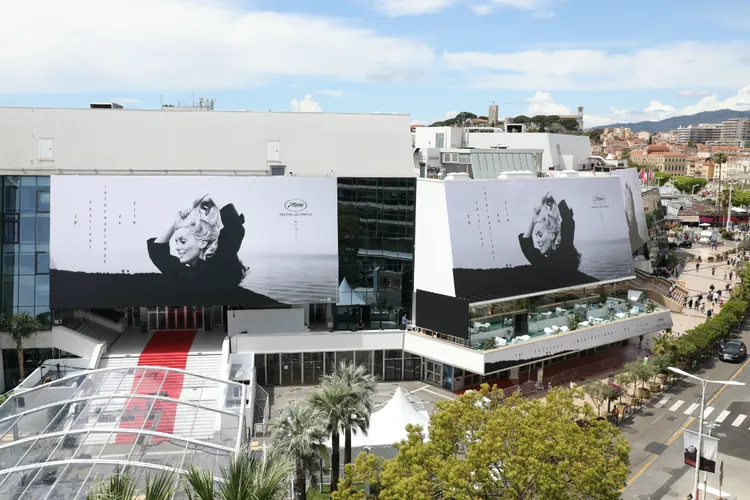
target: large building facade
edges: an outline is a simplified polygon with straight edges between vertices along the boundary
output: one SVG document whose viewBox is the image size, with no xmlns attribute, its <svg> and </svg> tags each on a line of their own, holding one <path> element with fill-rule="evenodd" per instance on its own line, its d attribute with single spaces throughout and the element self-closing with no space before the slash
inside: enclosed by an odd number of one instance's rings
<svg viewBox="0 0 750 500">
<path fill-rule="evenodd" d="M 625 343 L 631 338 L 672 326 L 669 312 L 627 292 L 634 275 L 632 256 L 646 241 L 638 238 L 638 218 L 644 219 L 639 188 L 607 173 L 578 172 L 595 165 L 589 146 L 576 137 L 545 134 L 470 134 L 451 129 L 423 136 L 425 148 L 486 148 L 469 154 L 475 179 L 417 179 L 408 116 L 222 112 L 178 113 L 113 109 L 0 109 L 0 172 L 3 176 L 3 313 L 30 312 L 50 329 L 28 343 L 29 370 L 44 357 L 89 359 L 90 367 L 112 362 L 132 339 L 145 339 L 154 331 L 203 331 L 221 354 L 222 377 L 262 386 L 312 384 L 342 359 L 361 363 L 384 380 L 424 380 L 453 391 L 498 378 L 520 381 L 528 370 Z M 225 210 L 230 204 L 241 215 L 244 238 L 235 253 L 243 265 L 242 278 L 219 290 L 214 277 L 195 286 L 190 281 L 210 266 L 217 270 L 227 255 L 211 246 L 218 238 L 206 237 L 205 254 L 192 263 L 178 244 L 181 221 L 174 222 L 179 195 L 203 222 L 221 208 L 221 232 L 233 225 Z M 538 257 L 531 233 L 521 238 L 536 202 L 566 227 L 567 209 L 577 214 L 575 235 L 566 236 L 568 256 L 552 267 L 545 261 L 562 243 Z M 15 386 L 12 344 L 4 337 L 5 388 Z M 119 333 L 111 342 L 88 336 L 91 322 Z M 276 265 L 298 247 L 293 268 Z M 498 173 L 528 170 L 517 179 L 498 180 Z M 609 237 L 595 228 L 606 219 Z M 484 263 L 475 268 L 465 263 L 476 257 Z M 512 256 L 512 262 L 496 261 L 499 254 Z M 178 281 L 166 281 L 169 267 Z M 142 348 L 131 347 L 136 360 Z"/>
</svg>

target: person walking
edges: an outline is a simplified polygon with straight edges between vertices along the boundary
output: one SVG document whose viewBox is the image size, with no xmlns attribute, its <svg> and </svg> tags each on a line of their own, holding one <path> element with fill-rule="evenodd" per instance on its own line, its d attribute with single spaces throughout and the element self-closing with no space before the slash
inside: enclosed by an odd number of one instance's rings
<svg viewBox="0 0 750 500">
<path fill-rule="evenodd" d="M 696 272 L 698 272 L 700 264 L 699 262 L 696 262 Z"/>
<path fill-rule="evenodd" d="M 724 272 L 724 278 L 722 279 L 726 280 L 727 278 L 727 271 Z"/>
<path fill-rule="evenodd" d="M 617 426 L 619 425 L 619 410 L 617 406 L 616 405 L 612 411 L 614 425 Z"/>
<path fill-rule="evenodd" d="M 713 277 L 715 274 L 716 268 L 715 264 L 713 267 L 712 265 L 711 271 Z"/>
<path fill-rule="evenodd" d="M 733 278 L 733 271 L 729 271 L 729 280 L 731 281 Z"/>
<path fill-rule="evenodd" d="M 688 302 L 688 309 L 692 309 L 693 307 L 693 300 L 691 297 Z"/>
</svg>

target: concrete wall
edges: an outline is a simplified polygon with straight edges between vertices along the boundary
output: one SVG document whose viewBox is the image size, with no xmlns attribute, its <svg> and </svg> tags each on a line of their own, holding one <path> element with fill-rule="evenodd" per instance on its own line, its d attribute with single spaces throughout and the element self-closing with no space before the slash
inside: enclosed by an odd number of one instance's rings
<svg viewBox="0 0 750 500">
<path fill-rule="evenodd" d="M 572 169 L 579 170 L 581 164 L 588 163 L 588 157 L 592 155 L 589 137 L 563 134 L 531 133 L 523 133 L 519 134 L 513 133 L 492 134 L 482 133 L 468 133 L 468 146 L 479 149 L 486 149 L 501 146 L 506 146 L 510 149 L 540 149 L 544 151 L 542 158 L 542 171 L 555 169 L 570 168 L 563 155 L 572 155 Z"/>
<path fill-rule="evenodd" d="M 75 331 L 62 326 L 54 326 L 51 331 L 41 331 L 24 342 L 24 348 L 57 348 L 78 356 L 85 358 L 90 358 L 95 347 L 99 342 Z M 0 348 L 5 349 L 15 349 L 15 345 L 11 338 L 7 335 L 0 335 Z"/>
<path fill-rule="evenodd" d="M 44 108 L 0 108 L 0 173 L 6 175 L 12 173 L 42 174 L 54 172 L 71 173 L 182 173 L 265 174 L 271 165 L 286 164 L 286 174 L 387 177 L 414 177 L 409 115 L 384 115 L 317 113 L 198 112 L 173 112 L 157 110 L 50 109 Z M 270 161 L 270 142 L 279 141 L 278 161 Z M 51 147 L 51 155 L 39 150 Z"/>
</svg>

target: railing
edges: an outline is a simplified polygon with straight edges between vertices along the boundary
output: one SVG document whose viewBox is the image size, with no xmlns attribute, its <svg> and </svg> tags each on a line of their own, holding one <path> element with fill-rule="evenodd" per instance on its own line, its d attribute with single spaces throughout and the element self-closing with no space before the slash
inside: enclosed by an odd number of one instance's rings
<svg viewBox="0 0 750 500">
<path fill-rule="evenodd" d="M 254 414 L 254 418 L 252 431 L 254 436 L 258 436 L 260 434 L 264 437 L 266 437 L 268 424 L 270 419 L 270 398 L 268 392 L 255 382 L 255 394 L 254 403 L 257 413 Z M 260 432 L 258 432 L 258 426 L 260 426 Z"/>
<path fill-rule="evenodd" d="M 508 397 L 517 392 L 526 395 L 539 392 L 546 390 L 550 386 L 559 386 L 578 381 L 597 374 L 613 370 L 617 365 L 617 358 L 609 358 L 584 366 L 570 369 L 550 377 L 544 377 L 540 383 L 536 380 L 530 380 L 521 384 L 510 387 L 503 390 L 504 395 Z"/>
</svg>

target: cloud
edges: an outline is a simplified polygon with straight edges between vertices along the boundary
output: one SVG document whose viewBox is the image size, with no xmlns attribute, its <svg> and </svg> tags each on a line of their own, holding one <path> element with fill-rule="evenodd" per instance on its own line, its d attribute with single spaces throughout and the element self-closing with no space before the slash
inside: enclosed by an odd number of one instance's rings
<svg viewBox="0 0 750 500">
<path fill-rule="evenodd" d="M 345 81 L 399 81 L 424 79 L 434 67 L 435 54 L 427 44 L 404 37 L 388 36 L 331 17 L 248 10 L 245 2 L 217 0 L 107 0 L 36 0 L 7 3 L 3 10 L 3 27 L 0 31 L 0 67 L 4 68 L 0 82 L 0 93 L 47 93 L 125 90 L 174 90 L 245 88 L 252 85 L 268 83 L 279 77 L 329 78 Z M 34 35 L 28 30 L 31 26 L 44 37 Z M 99 21 L 107 18 L 106 28 Z"/>
<path fill-rule="evenodd" d="M 333 89 L 329 90 L 321 90 L 315 91 L 315 95 L 316 94 L 326 95 L 334 97 L 339 97 L 343 96 L 345 92 L 343 90 L 337 89 Z"/>
<path fill-rule="evenodd" d="M 394 17 L 416 15 L 437 13 L 459 2 L 461 0 L 374 0 L 374 5 L 376 9 L 386 15 Z"/>
<path fill-rule="evenodd" d="M 298 101 L 294 99 L 290 103 L 292 107 L 293 111 L 300 112 L 321 112 L 323 111 L 319 103 L 312 100 L 312 95 L 307 94 L 302 101 Z"/>
<path fill-rule="evenodd" d="M 555 16 L 553 12 L 538 10 L 560 0 L 484 0 L 484 3 L 473 3 L 475 0 L 372 0 L 375 9 L 386 15 L 394 17 L 428 14 L 434 14 L 459 4 L 467 4 L 475 14 L 482 16 L 487 15 L 498 9 L 513 9 L 533 12 L 532 17 L 550 18 Z"/>
<path fill-rule="evenodd" d="M 555 17 L 557 13 L 550 11 L 537 11 L 532 14 L 532 17 L 542 19 L 551 19 Z"/>
<path fill-rule="evenodd" d="M 678 97 L 693 98 L 700 98 L 705 97 L 711 95 L 711 93 L 707 91 L 701 90 L 681 90 L 676 93 Z"/>
<path fill-rule="evenodd" d="M 550 93 L 538 91 L 534 96 L 526 100 L 529 104 L 527 112 L 528 116 L 543 115 L 566 115 L 571 114 L 569 107 L 556 103 Z"/>
<path fill-rule="evenodd" d="M 485 16 L 489 14 L 494 10 L 494 6 L 489 4 L 478 4 L 473 6 L 472 4 L 471 9 L 476 15 L 481 16 Z"/>
<path fill-rule="evenodd" d="M 585 127 L 591 127 L 620 122 L 628 123 L 644 121 L 656 121 L 675 116 L 692 115 L 700 112 L 727 109 L 743 111 L 750 110 L 750 85 L 746 85 L 735 94 L 723 100 L 718 98 L 716 94 L 709 95 L 698 100 L 694 104 L 679 108 L 653 100 L 641 110 L 632 111 L 628 109 L 620 110 L 614 107 L 609 108 L 613 112 L 609 115 L 585 115 Z"/>
<path fill-rule="evenodd" d="M 424 120 L 419 120 L 415 119 L 410 122 L 410 125 L 413 125 L 426 126 L 430 123 Z"/>
<path fill-rule="evenodd" d="M 674 88 L 676 84 L 692 87 L 737 88 L 750 83 L 750 67 L 746 54 L 750 53 L 750 42 L 697 42 L 685 41 L 645 48 L 611 51 L 598 48 L 562 49 L 548 50 L 540 49 L 501 53 L 475 52 L 443 52 L 442 59 L 447 68 L 470 75 L 468 86 L 474 88 L 535 90 L 541 88 L 552 90 L 585 90 L 598 89 L 609 90 Z"/>
</svg>

